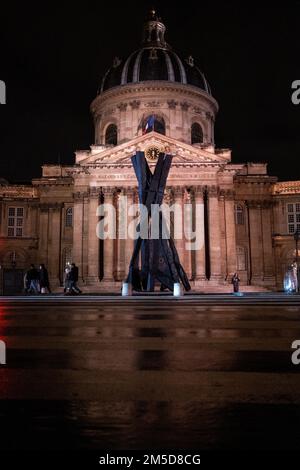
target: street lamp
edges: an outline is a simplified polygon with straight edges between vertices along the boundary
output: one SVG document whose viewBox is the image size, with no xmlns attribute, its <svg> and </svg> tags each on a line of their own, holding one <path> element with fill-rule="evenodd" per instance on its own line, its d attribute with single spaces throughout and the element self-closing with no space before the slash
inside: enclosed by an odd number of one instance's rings
<svg viewBox="0 0 300 470">
<path fill-rule="evenodd" d="M 296 260 L 295 258 L 296 264 L 296 271 L 297 283 L 297 287 L 296 291 L 299 292 L 298 272 L 298 243 L 300 239 L 300 233 L 299 229 L 297 229 L 294 234 L 295 245 L 296 253 Z"/>
</svg>

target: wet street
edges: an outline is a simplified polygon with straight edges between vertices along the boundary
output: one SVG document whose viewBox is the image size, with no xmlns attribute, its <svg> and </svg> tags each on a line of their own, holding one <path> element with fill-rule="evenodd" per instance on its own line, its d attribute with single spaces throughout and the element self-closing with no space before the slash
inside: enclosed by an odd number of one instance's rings
<svg viewBox="0 0 300 470">
<path fill-rule="evenodd" d="M 208 296 L 186 296 L 182 301 L 168 297 L 156 298 L 84 297 L 68 298 L 58 297 L 1 299 L 0 316 L 0 337 L 7 345 L 7 364 L 0 367 L 0 395 L 1 449 L 165 449 L 169 448 L 230 449 L 298 449 L 300 444 L 300 366 L 291 364 L 292 342 L 300 337 L 300 304 L 297 296 L 261 294 L 236 298 L 230 295 Z"/>
</svg>

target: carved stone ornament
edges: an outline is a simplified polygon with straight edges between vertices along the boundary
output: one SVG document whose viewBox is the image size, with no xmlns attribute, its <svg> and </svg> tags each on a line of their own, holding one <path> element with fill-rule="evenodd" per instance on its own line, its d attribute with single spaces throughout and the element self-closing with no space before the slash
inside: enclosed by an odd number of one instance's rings
<svg viewBox="0 0 300 470">
<path fill-rule="evenodd" d="M 132 109 L 138 109 L 140 106 L 140 102 L 139 100 L 135 100 L 131 102 L 130 103 L 130 107 L 131 105 Z"/>
<path fill-rule="evenodd" d="M 147 103 L 145 103 L 145 107 L 152 108 L 158 108 L 162 105 L 157 101 L 151 101 Z"/>
</svg>

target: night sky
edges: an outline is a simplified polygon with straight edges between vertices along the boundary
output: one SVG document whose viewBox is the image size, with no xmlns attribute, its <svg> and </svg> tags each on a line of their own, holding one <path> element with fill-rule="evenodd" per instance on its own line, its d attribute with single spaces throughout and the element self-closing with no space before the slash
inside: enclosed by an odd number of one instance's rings
<svg viewBox="0 0 300 470">
<path fill-rule="evenodd" d="M 10 10 L 4 11 L 1 4 L 1 40 L 0 79 L 7 83 L 7 105 L 0 105 L 0 176 L 12 182 L 25 182 L 40 176 L 42 163 L 57 163 L 70 164 L 74 162 L 74 150 L 88 149 L 94 140 L 93 124 L 88 108 L 96 94 L 101 78 L 116 56 L 125 57 L 140 46 L 144 18 L 152 3 L 148 2 L 98 2 L 97 7 L 87 2 L 68 2 L 68 6 L 40 1 L 38 8 L 26 3 L 10 3 Z M 166 40 L 183 58 L 192 55 L 206 76 L 220 107 L 216 125 L 216 143 L 218 148 L 232 148 L 234 162 L 268 162 L 270 174 L 278 176 L 280 180 L 300 178 L 300 106 L 293 105 L 291 99 L 291 83 L 300 78 L 300 42 L 299 38 L 300 2 L 282 2 L 281 8 L 276 4 L 265 6 L 251 2 L 223 3 L 186 0 L 180 4 L 166 1 L 153 3 L 167 27 Z"/>
</svg>

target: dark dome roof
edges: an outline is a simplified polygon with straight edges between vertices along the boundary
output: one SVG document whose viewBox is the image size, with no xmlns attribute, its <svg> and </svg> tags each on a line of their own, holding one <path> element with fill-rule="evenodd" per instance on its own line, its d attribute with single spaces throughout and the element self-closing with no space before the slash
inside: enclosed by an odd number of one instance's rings
<svg viewBox="0 0 300 470">
<path fill-rule="evenodd" d="M 101 93 L 113 87 L 134 83 L 159 80 L 172 82 L 195 86 L 211 94 L 210 87 L 204 75 L 194 63 L 194 59 L 191 57 L 183 61 L 171 48 L 165 41 L 164 36 L 166 30 L 165 26 L 152 10 L 150 19 L 145 23 L 144 32 L 144 40 L 143 47 L 130 55 L 126 61 L 115 58 L 113 65 L 107 72 L 104 77 L 99 92 Z"/>
</svg>

